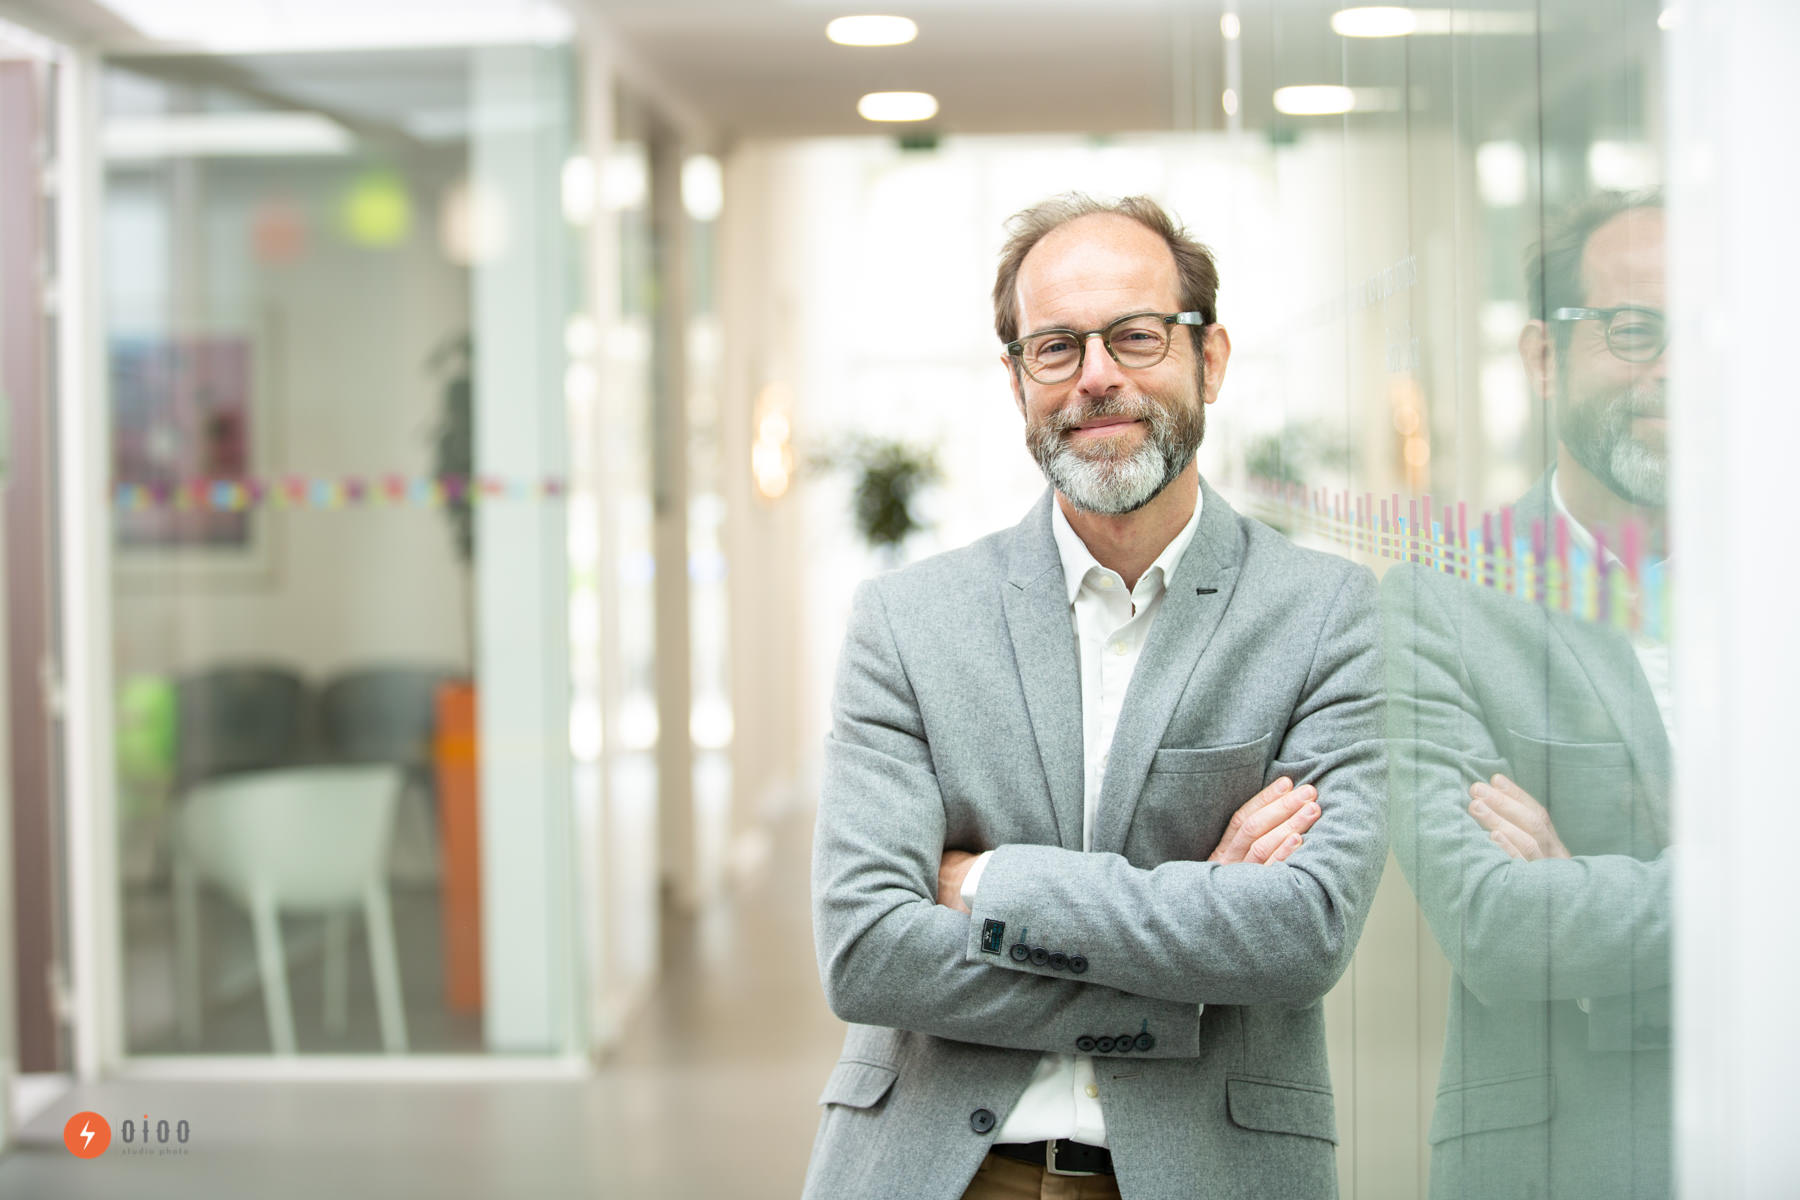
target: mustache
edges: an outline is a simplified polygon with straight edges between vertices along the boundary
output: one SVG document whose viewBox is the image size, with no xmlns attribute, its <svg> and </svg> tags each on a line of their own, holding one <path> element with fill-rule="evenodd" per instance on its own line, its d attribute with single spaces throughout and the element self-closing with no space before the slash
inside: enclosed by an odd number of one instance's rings
<svg viewBox="0 0 1800 1200">
<path fill-rule="evenodd" d="M 1117 396 L 1100 400 L 1074 408 L 1058 410 L 1045 419 L 1044 426 L 1048 432 L 1058 434 L 1069 432 L 1088 422 L 1109 418 L 1125 418 L 1135 420 L 1151 420 L 1156 414 L 1155 406 L 1147 398 L 1139 396 L 1133 397 Z"/>
<path fill-rule="evenodd" d="M 1640 382 L 1629 386 L 1619 392 L 1608 407 L 1615 418 L 1621 417 L 1627 419 L 1642 417 L 1658 418 L 1666 416 L 1666 388 L 1662 383 Z"/>
</svg>

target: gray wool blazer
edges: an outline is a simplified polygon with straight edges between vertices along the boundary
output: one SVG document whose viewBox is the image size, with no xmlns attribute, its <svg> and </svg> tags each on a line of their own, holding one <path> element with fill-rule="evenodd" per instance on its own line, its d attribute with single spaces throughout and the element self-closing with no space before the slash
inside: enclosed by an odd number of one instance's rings
<svg viewBox="0 0 1800 1200">
<path fill-rule="evenodd" d="M 1335 1196 L 1335 1128 L 1320 1000 L 1348 965 L 1384 863 L 1385 750 L 1374 580 L 1364 568 L 1300 548 L 1235 511 L 1205 484 L 1201 524 L 1174 573 L 1123 703 L 1088 854 L 1082 851 L 1083 739 L 1078 652 L 1046 495 L 1018 527 L 861 585 L 840 663 L 815 839 L 812 882 L 817 955 L 830 1006 L 852 1026 L 828 1084 L 804 1194 L 824 1200 L 952 1200 L 962 1194 L 1044 1051 L 1092 1052 L 1120 1188 L 1130 1199 Z M 1281 773 L 1319 786 L 1324 814 L 1284 866 L 1206 863 L 1233 811 Z M 943 849 L 992 850 L 972 916 L 934 904 L 938 863 Z"/>
<path fill-rule="evenodd" d="M 1423 567 L 1402 564 L 1385 575 L 1381 593 L 1392 718 L 1392 831 L 1394 853 L 1455 973 L 1438 1093 L 1431 1125 L 1431 1195 L 1442 1200 L 1513 1197 L 1651 1198 L 1670 1195 L 1670 746 L 1656 702 L 1630 644 L 1622 634 Z M 1572 859 L 1523 862 L 1506 856 L 1467 812 L 1469 784 L 1503 771 L 1545 806 Z M 1514 506 L 1515 528 L 1549 520 L 1552 508 L 1546 479 Z"/>
</svg>

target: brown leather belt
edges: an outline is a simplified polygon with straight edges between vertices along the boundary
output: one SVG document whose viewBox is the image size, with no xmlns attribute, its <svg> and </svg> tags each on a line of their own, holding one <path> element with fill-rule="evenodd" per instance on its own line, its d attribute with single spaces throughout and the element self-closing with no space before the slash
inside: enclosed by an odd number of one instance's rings
<svg viewBox="0 0 1800 1200">
<path fill-rule="evenodd" d="M 994 1143 L 990 1151 L 1003 1157 L 1044 1167 L 1049 1173 L 1059 1175 L 1115 1175 L 1112 1158 L 1108 1149 L 1064 1139 L 1027 1143 Z"/>
</svg>

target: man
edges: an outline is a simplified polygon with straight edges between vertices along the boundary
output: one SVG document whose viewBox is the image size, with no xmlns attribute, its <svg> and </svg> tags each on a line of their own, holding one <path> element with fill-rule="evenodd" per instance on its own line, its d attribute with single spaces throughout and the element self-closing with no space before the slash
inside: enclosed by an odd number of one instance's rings
<svg viewBox="0 0 1800 1200">
<path fill-rule="evenodd" d="M 1456 974 L 1432 1130 L 1431 1194 L 1436 1197 L 1652 1197 L 1669 1195 L 1670 693 L 1667 648 L 1418 566 L 1401 566 L 1382 581 L 1394 739 L 1392 829 L 1396 856 Z M 1667 456 L 1664 429 L 1663 215 L 1657 198 L 1605 195 L 1566 216 L 1547 232 L 1530 281 L 1536 313 L 1519 340 L 1528 376 L 1552 413 L 1559 438 L 1555 467 L 1513 508 L 1513 528 L 1553 545 L 1559 517 L 1572 544 L 1611 562 L 1614 588 L 1628 585 L 1614 554 L 1633 523 L 1650 557 L 1664 555 Z"/>
<path fill-rule="evenodd" d="M 1232 509 L 1200 479 L 1193 457 L 1224 376 L 1231 343 L 1216 319 L 1213 260 L 1153 203 L 1060 197 L 1015 216 L 995 287 L 996 324 L 1028 445 L 1053 486 L 1018 527 L 862 585 L 848 626 L 827 746 L 813 867 L 815 937 L 828 1001 L 852 1027 L 828 1085 L 805 1192 L 809 1197 L 951 1200 L 959 1196 L 1311 1197 L 1335 1195 L 1334 1122 L 1320 1001 L 1348 964 L 1382 867 L 1385 767 L 1373 579 L 1344 560 L 1300 550 Z"/>
</svg>

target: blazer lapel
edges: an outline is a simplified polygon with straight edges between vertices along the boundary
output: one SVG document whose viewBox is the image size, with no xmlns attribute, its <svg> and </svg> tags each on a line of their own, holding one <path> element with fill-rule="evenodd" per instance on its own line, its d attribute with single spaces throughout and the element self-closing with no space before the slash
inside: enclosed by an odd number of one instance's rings
<svg viewBox="0 0 1800 1200">
<path fill-rule="evenodd" d="M 1201 521 L 1189 546 L 1175 568 L 1128 687 L 1110 750 L 1091 846 L 1095 852 L 1121 852 L 1150 764 L 1194 669 L 1223 616 L 1233 592 L 1242 555 L 1242 537 L 1236 513 L 1202 480 Z"/>
<path fill-rule="evenodd" d="M 1631 803 L 1649 824 L 1654 845 L 1668 846 L 1671 835 L 1667 800 L 1672 782 L 1671 748 L 1656 701 L 1629 640 L 1619 633 L 1557 614 L 1550 622 L 1586 678 L 1624 743 L 1638 785 Z"/>
<path fill-rule="evenodd" d="M 1077 645 L 1061 562 L 1051 530 L 1050 509 L 1053 493 L 1049 492 L 1014 532 L 1006 582 L 1001 585 L 1004 613 L 1061 847 L 1076 850 L 1082 849 L 1083 809 L 1083 755 L 1082 694 Z"/>
<path fill-rule="evenodd" d="M 1624 742 L 1637 782 L 1636 795 L 1631 802 L 1648 822 L 1656 845 L 1667 845 L 1670 837 L 1668 799 L 1672 783 L 1671 748 L 1656 701 L 1628 638 L 1618 632 L 1562 613 L 1551 613 L 1548 620 Z M 1533 521 L 1543 520 L 1547 531 L 1554 514 L 1549 472 L 1515 506 L 1515 523 L 1528 533 Z M 1552 694 L 1580 694 L 1559 689 L 1552 678 Z M 1553 740 L 1557 734 L 1553 725 L 1546 734 Z M 1549 665 L 1556 670 L 1554 657 Z"/>
</svg>

